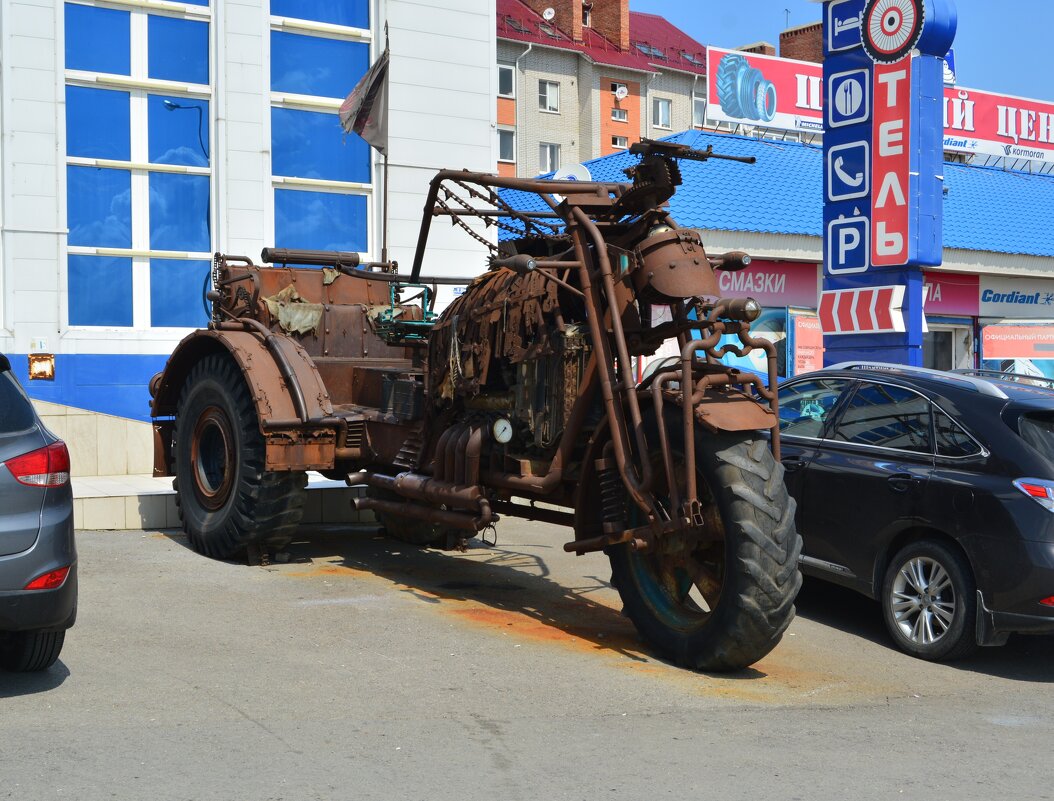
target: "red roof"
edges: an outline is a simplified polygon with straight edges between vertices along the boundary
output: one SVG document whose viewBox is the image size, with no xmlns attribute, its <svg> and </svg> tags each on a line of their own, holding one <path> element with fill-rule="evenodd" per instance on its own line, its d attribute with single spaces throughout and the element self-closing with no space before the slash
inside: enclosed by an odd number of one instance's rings
<svg viewBox="0 0 1054 801">
<path fill-rule="evenodd" d="M 706 51 L 704 47 L 660 16 L 635 12 L 630 13 L 630 48 L 625 51 L 593 29 L 588 27 L 583 30 L 584 41 L 575 43 L 566 32 L 547 22 L 532 9 L 520 0 L 497 0 L 497 34 L 500 39 L 533 43 L 581 53 L 599 64 L 649 72 L 665 69 L 673 69 L 705 75 Z"/>
</svg>

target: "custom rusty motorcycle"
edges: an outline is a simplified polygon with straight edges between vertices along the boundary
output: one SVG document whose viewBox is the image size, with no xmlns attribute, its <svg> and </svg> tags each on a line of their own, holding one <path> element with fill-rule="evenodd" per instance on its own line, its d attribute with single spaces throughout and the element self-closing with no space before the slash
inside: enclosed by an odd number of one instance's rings
<svg viewBox="0 0 1054 801">
<path fill-rule="evenodd" d="M 431 182 L 412 270 L 402 275 L 394 263 L 361 263 L 356 253 L 264 249 L 262 267 L 245 258 L 217 254 L 214 262 L 211 323 L 182 341 L 152 385 L 157 474 L 174 475 L 183 527 L 195 549 L 216 559 L 280 548 L 292 538 L 302 514 L 307 471 L 314 470 L 367 488 L 355 507 L 373 511 L 392 536 L 422 545 L 456 545 L 510 515 L 573 528 L 569 553 L 606 552 L 626 613 L 652 648 L 683 665 L 706 670 L 735 670 L 751 664 L 774 648 L 793 616 L 800 545 L 779 459 L 774 347 L 749 332 L 761 309 L 751 298 L 721 298 L 714 270 L 740 270 L 750 259 L 743 253 L 707 256 L 698 231 L 677 226 L 665 206 L 681 181 L 678 159 L 737 158 L 646 139 L 631 149 L 639 158 L 625 183 L 555 181 L 442 170 Z M 421 276 L 432 219 L 448 219 L 489 249 L 488 270 L 473 278 Z M 767 353 L 769 380 L 722 365 L 724 354 Z M 433 311 L 438 285 L 467 286 L 440 315 Z M 672 345 L 673 356 L 651 359 L 645 377 L 639 378 L 641 361 Z M 502 230 L 498 245 L 481 235 L 479 221 Z"/>
</svg>

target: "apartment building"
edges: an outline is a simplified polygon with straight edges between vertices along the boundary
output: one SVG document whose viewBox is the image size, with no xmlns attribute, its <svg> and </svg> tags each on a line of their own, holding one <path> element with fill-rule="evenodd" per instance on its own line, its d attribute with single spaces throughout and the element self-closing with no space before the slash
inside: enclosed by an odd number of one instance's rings
<svg viewBox="0 0 1054 801">
<path fill-rule="evenodd" d="M 629 11 L 629 0 L 497 0 L 498 97 L 497 101 L 499 174 L 526 176 L 541 174 L 626 149 L 642 137 L 657 138 L 690 128 L 702 128 L 705 119 L 706 67 L 705 47 L 660 16 Z"/>
</svg>

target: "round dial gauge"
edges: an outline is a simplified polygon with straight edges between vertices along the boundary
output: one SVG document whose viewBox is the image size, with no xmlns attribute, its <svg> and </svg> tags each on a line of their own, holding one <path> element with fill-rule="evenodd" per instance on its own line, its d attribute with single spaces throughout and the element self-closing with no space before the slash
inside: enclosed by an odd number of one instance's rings
<svg viewBox="0 0 1054 801">
<path fill-rule="evenodd" d="M 511 421 L 505 418 L 501 418 L 494 422 L 492 429 L 493 436 L 498 443 L 505 444 L 511 440 L 513 432 L 513 427 Z"/>
<path fill-rule="evenodd" d="M 924 23 L 924 0 L 868 0 L 863 17 L 863 40 L 864 48 L 874 61 L 881 63 L 894 63 L 906 57 L 918 43 L 921 37 Z"/>
</svg>

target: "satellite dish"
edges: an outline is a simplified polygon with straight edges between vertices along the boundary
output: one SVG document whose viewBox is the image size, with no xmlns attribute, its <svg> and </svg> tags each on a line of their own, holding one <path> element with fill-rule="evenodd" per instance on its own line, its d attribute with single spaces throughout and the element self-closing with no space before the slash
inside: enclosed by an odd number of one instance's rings
<svg viewBox="0 0 1054 801">
<path fill-rule="evenodd" d="M 593 180 L 592 176 L 588 168 L 581 164 L 577 164 L 569 167 L 562 168 L 555 173 L 550 180 L 557 181 L 579 181 L 588 182 Z M 557 203 L 563 202 L 564 196 L 554 193 L 553 197 L 556 199 Z"/>
<path fill-rule="evenodd" d="M 588 168 L 581 164 L 577 164 L 569 167 L 562 168 L 553 175 L 551 180 L 558 181 L 592 181 L 592 177 Z"/>
<path fill-rule="evenodd" d="M 543 19 L 547 21 L 552 21 L 555 17 L 556 13 L 552 6 L 544 10 L 542 14 Z"/>
<path fill-rule="evenodd" d="M 614 95 L 617 101 L 621 101 L 625 99 L 629 94 L 628 89 L 625 85 L 621 85 L 615 90 Z"/>
</svg>

